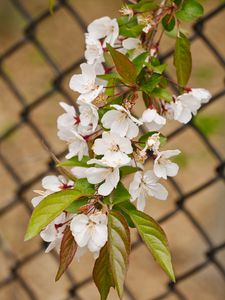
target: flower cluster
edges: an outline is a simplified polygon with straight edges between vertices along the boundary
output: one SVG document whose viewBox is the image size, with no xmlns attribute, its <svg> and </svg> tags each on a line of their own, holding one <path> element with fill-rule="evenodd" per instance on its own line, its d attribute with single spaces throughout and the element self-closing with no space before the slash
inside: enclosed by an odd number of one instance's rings
<svg viewBox="0 0 225 300">
<path fill-rule="evenodd" d="M 64 233 L 67 227 L 71 230 L 71 238 L 76 245 L 76 252 L 75 256 L 79 259 L 88 248 L 101 263 L 101 250 L 105 245 L 113 242 L 113 234 L 110 238 L 110 227 L 115 214 L 126 229 L 129 214 L 135 226 L 139 229 L 133 214 L 138 214 L 147 219 L 147 215 L 143 213 L 147 200 L 152 197 L 161 200 L 167 200 L 168 192 L 160 181 L 177 175 L 179 166 L 170 159 L 179 154 L 180 150 L 164 150 L 163 146 L 166 139 L 161 132 L 168 122 L 175 120 L 185 124 L 191 120 L 201 106 L 209 101 L 211 96 L 207 90 L 198 88 L 187 88 L 186 84 L 188 79 L 187 70 L 177 70 L 177 86 L 179 94 L 175 95 L 169 90 L 169 80 L 164 73 L 166 66 L 157 59 L 160 40 L 154 42 L 154 35 L 161 21 L 166 31 L 170 23 L 163 21 L 170 13 L 172 21 L 175 11 L 180 9 L 176 4 L 168 5 L 164 2 L 159 6 L 151 1 L 142 1 L 125 6 L 120 11 L 122 15 L 118 20 L 107 17 L 103 17 L 92 22 L 88 27 L 85 36 L 86 47 L 85 54 L 86 61 L 80 65 L 81 73 L 73 75 L 69 83 L 70 88 L 79 94 L 74 106 L 63 102 L 59 103 L 65 112 L 57 119 L 58 137 L 68 144 L 67 160 L 58 165 L 64 176 L 46 176 L 41 183 L 45 191 L 36 191 L 39 195 L 31 200 L 35 210 L 49 203 L 54 204 L 55 199 L 60 200 L 63 206 L 62 210 L 54 215 L 46 226 L 42 226 L 40 234 L 43 240 L 50 243 L 46 253 L 55 247 L 63 253 Z M 124 186 L 121 180 L 127 174 L 132 174 L 133 178 L 129 186 Z M 140 115 L 134 111 L 141 103 L 145 102 L 145 108 Z M 187 40 L 183 33 L 178 30 L 177 48 L 181 39 Z M 151 167 L 146 170 L 145 163 L 147 159 L 152 162 Z M 187 56 L 188 61 L 189 49 L 181 49 Z M 69 201 L 67 207 L 63 205 L 64 198 Z M 186 72 L 184 76 L 180 77 L 180 72 Z M 130 202 L 136 202 L 136 207 Z M 76 197 L 79 190 L 80 196 Z M 146 11 L 146 5 L 150 9 Z"/>
</svg>

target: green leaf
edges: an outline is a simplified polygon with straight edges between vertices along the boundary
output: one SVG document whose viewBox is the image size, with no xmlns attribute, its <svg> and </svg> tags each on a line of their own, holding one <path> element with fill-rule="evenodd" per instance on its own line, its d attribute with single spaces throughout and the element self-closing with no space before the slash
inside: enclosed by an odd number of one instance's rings
<svg viewBox="0 0 225 300">
<path fill-rule="evenodd" d="M 127 213 L 128 211 L 128 213 L 134 210 L 137 210 L 135 206 L 136 205 L 133 205 L 130 201 L 126 201 L 122 203 L 121 203 L 118 205 L 121 209 L 122 210 Z"/>
<path fill-rule="evenodd" d="M 67 189 L 69 190 L 65 190 L 51 194 L 43 199 L 35 208 L 30 219 L 25 237 L 25 240 L 29 240 L 35 236 L 53 220 L 62 212 L 74 201 L 84 196 L 80 191 L 72 189 Z"/>
<path fill-rule="evenodd" d="M 135 226 L 128 213 L 127 214 L 127 209 L 128 211 L 131 210 L 136 210 L 136 207 L 128 200 L 129 201 L 125 201 L 121 203 L 117 204 L 114 207 L 113 205 L 113 209 L 119 211 L 125 218 L 129 226 L 129 227 L 134 228 L 135 228 Z"/>
<path fill-rule="evenodd" d="M 113 191 L 112 196 L 112 204 L 117 204 L 121 202 L 129 200 L 131 196 L 130 195 L 126 188 L 124 186 L 121 182 L 119 182 L 116 189 Z"/>
<path fill-rule="evenodd" d="M 120 27 L 120 35 L 124 35 L 123 36 L 136 38 L 137 37 L 140 35 L 144 26 L 140 24 L 134 26 L 133 27 L 125 26 Z"/>
<path fill-rule="evenodd" d="M 180 36 L 177 36 L 175 49 L 174 56 L 174 64 L 176 68 L 177 80 L 179 85 L 183 87 L 185 87 L 189 79 L 191 74 L 192 64 L 192 59 L 190 49 L 190 43 L 187 37 L 182 33 L 180 33 Z"/>
<path fill-rule="evenodd" d="M 136 11 L 141 12 L 146 12 L 157 9 L 158 7 L 159 9 L 159 5 L 152 0 L 142 0 L 140 1 L 136 4 L 130 5 L 130 7 Z"/>
<path fill-rule="evenodd" d="M 130 195 L 129 193 L 122 183 L 123 182 L 119 182 L 117 186 L 109 196 L 104 197 L 103 202 L 106 204 L 113 204 L 113 205 L 129 200 L 131 196 Z"/>
<path fill-rule="evenodd" d="M 96 192 L 95 191 L 94 185 L 90 184 L 87 180 L 86 178 L 83 178 L 76 180 L 75 185 L 75 189 L 79 191 L 83 194 L 88 195 L 92 195 Z"/>
<path fill-rule="evenodd" d="M 107 104 L 109 104 L 105 107 L 109 110 L 111 110 L 111 109 L 110 105 L 115 104 L 121 105 L 123 102 L 124 98 L 126 94 L 126 93 L 122 95 L 124 96 L 116 97 L 109 97 L 110 100 L 107 100 Z"/>
<path fill-rule="evenodd" d="M 141 86 L 142 92 L 143 90 L 146 94 L 151 95 L 151 93 L 156 87 L 160 82 L 161 80 L 161 75 L 157 74 L 153 74 L 149 79 L 144 82 Z"/>
<path fill-rule="evenodd" d="M 105 89 L 105 95 L 109 96 L 113 96 L 115 91 L 115 88 L 117 83 L 117 79 L 109 79 L 107 85 Z"/>
<path fill-rule="evenodd" d="M 139 233 L 141 237 L 152 254 L 154 258 L 159 264 L 169 277 L 171 280 L 175 282 L 175 277 L 173 269 L 171 260 L 171 256 L 166 236 L 163 230 L 157 222 L 152 218 L 146 214 L 140 211 L 134 210 L 129 210 L 129 214 Z"/>
<path fill-rule="evenodd" d="M 135 83 L 137 76 L 137 72 L 134 64 L 123 54 L 116 50 L 108 44 L 107 45 L 115 65 L 118 73 L 123 78 L 125 82 L 131 84 L 135 84 Z"/>
<path fill-rule="evenodd" d="M 194 0 L 185 0 L 182 6 L 181 10 L 180 10 L 176 13 L 176 17 L 184 21 L 192 21 L 202 16 L 204 12 L 204 10 L 202 6 L 198 1 Z"/>
<path fill-rule="evenodd" d="M 151 60 L 151 62 L 146 62 L 145 65 L 156 73 L 158 74 L 162 74 L 165 70 L 167 66 L 167 64 L 161 64 L 161 62 L 156 57 L 152 57 Z"/>
<path fill-rule="evenodd" d="M 87 203 L 89 199 L 90 198 L 84 197 L 71 203 L 65 210 L 70 213 L 78 213 L 80 207 L 81 207 L 87 204 Z"/>
<path fill-rule="evenodd" d="M 110 290 L 110 288 L 115 286 L 111 270 L 110 262 L 109 258 L 108 241 L 105 246 L 101 249 L 99 256 L 95 262 L 94 268 L 93 271 L 93 279 L 97 287 L 101 297 L 101 300 L 106 300 Z"/>
<path fill-rule="evenodd" d="M 121 177 L 134 173 L 141 170 L 140 168 L 136 167 L 126 166 L 124 166 L 120 168 L 120 171 Z"/>
<path fill-rule="evenodd" d="M 149 56 L 149 53 L 147 52 L 143 52 L 145 53 L 142 53 L 139 55 L 132 61 L 136 68 L 137 72 L 137 74 L 139 74 L 141 70 L 142 69 L 147 57 Z"/>
<path fill-rule="evenodd" d="M 119 78 L 117 73 L 111 72 L 113 73 L 104 74 L 100 74 L 96 76 L 99 78 L 104 80 L 108 80 L 107 81 L 111 79 L 115 79 L 119 80 L 121 78 Z"/>
<path fill-rule="evenodd" d="M 120 299 L 122 299 L 123 293 L 123 288 L 128 266 L 129 257 L 130 251 L 130 233 L 128 225 L 125 219 L 122 214 L 117 211 L 111 210 L 108 216 L 108 241 L 109 257 L 112 274 L 116 289 Z"/>
<path fill-rule="evenodd" d="M 182 2 L 182 0 L 173 0 L 173 1 L 177 6 L 181 6 L 180 5 Z"/>
<path fill-rule="evenodd" d="M 155 66 L 149 63 L 146 63 L 146 67 L 147 66 L 156 73 L 158 74 L 162 74 L 165 70 L 167 66 L 166 64 L 162 64 L 157 66 Z"/>
<path fill-rule="evenodd" d="M 75 156 L 69 159 L 59 163 L 58 166 L 76 166 L 87 167 L 87 161 L 91 160 L 89 156 L 84 156 L 80 161 L 77 156 Z"/>
<path fill-rule="evenodd" d="M 134 38 L 140 35 L 144 26 L 145 25 L 138 24 L 137 17 L 135 16 L 131 18 L 130 18 L 127 16 L 123 16 L 119 18 L 118 19 L 120 35 L 122 35 L 128 37 L 134 37 Z"/>
<path fill-rule="evenodd" d="M 170 32 L 171 31 L 173 30 L 176 24 L 176 20 L 175 20 L 174 16 L 172 16 L 169 14 L 168 14 L 164 16 L 162 20 L 162 24 L 165 30 Z"/>
<path fill-rule="evenodd" d="M 167 102 L 171 102 L 173 98 L 172 97 L 171 93 L 167 90 L 162 88 L 155 88 L 152 92 L 151 94 L 153 94 L 151 95 L 157 98 L 165 100 Z"/>
<path fill-rule="evenodd" d="M 71 232 L 69 226 L 67 226 L 63 234 L 63 236 L 60 248 L 60 263 L 57 274 L 55 280 L 56 281 L 58 281 L 63 274 L 65 272 L 72 261 L 77 249 L 77 245 Z"/>
</svg>

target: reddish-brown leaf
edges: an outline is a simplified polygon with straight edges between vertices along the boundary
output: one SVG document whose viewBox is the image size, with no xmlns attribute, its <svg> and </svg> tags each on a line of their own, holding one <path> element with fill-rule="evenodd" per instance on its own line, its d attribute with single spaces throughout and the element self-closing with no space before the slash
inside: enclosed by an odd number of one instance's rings
<svg viewBox="0 0 225 300">
<path fill-rule="evenodd" d="M 130 233 L 128 225 L 123 215 L 119 211 L 111 210 L 108 216 L 108 247 L 109 255 L 110 267 L 115 285 L 119 298 L 122 299 L 123 297 L 123 293 L 124 283 L 127 271 L 130 251 Z"/>
<path fill-rule="evenodd" d="M 99 256 L 96 261 L 94 266 L 93 273 L 93 279 L 98 289 L 100 294 L 101 300 L 106 300 L 110 290 L 110 288 L 115 286 L 114 283 L 113 276 L 110 265 L 108 243 L 106 243 L 106 244 L 101 250 Z"/>
<path fill-rule="evenodd" d="M 126 83 L 131 84 L 135 84 L 137 76 L 137 71 L 135 65 L 123 54 L 116 50 L 108 44 L 107 46 L 109 50 L 115 65 L 118 73 L 123 78 Z"/>
<path fill-rule="evenodd" d="M 67 226 L 64 232 L 64 235 L 61 243 L 60 252 L 60 263 L 58 271 L 56 276 L 55 281 L 59 280 L 60 278 L 66 270 L 72 261 L 77 249 L 77 245 L 71 232 L 69 226 Z"/>
</svg>

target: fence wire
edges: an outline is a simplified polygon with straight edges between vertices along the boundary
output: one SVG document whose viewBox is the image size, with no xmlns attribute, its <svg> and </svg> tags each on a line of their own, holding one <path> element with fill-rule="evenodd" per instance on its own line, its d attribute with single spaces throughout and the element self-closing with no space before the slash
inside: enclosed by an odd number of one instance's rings
<svg viewBox="0 0 225 300">
<path fill-rule="evenodd" d="M 27 24 L 22 36 L 19 40 L 4 52 L 0 57 L 0 77 L 5 83 L 9 89 L 23 108 L 19 117 L 19 121 L 3 132 L 0 136 L 0 145 L 9 139 L 12 134 L 20 130 L 25 123 L 30 128 L 35 136 L 46 145 L 54 152 L 51 145 L 39 128 L 30 118 L 31 113 L 44 102 L 46 102 L 56 91 L 60 94 L 69 102 L 73 103 L 73 100 L 64 88 L 62 84 L 63 80 L 69 73 L 77 68 L 83 60 L 83 58 L 75 61 L 64 69 L 60 68 L 43 44 L 40 41 L 37 36 L 37 29 L 45 20 L 51 17 L 48 8 L 37 16 L 33 17 L 28 11 L 21 0 L 10 0 L 11 3 Z M 181 126 L 168 135 L 168 139 L 174 139 L 179 134 L 190 128 L 195 131 L 199 138 L 203 143 L 208 152 L 213 155 L 217 163 L 214 173 L 211 174 L 211 178 L 194 189 L 186 193 L 173 178 L 170 182 L 177 192 L 178 197 L 175 203 L 175 207 L 168 213 L 161 217 L 158 221 L 162 223 L 169 219 L 174 217 L 181 212 L 189 219 L 198 234 L 204 241 L 208 249 L 204 254 L 204 261 L 194 266 L 177 276 L 176 284 L 168 282 L 165 293 L 161 294 L 152 299 L 156 300 L 165 299 L 172 294 L 178 299 L 182 300 L 187 299 L 179 289 L 179 284 L 199 272 L 201 272 L 210 265 L 214 265 L 217 269 L 223 278 L 225 278 L 225 268 L 217 258 L 218 253 L 225 249 L 225 242 L 220 244 L 215 244 L 211 239 L 207 232 L 186 206 L 187 201 L 220 181 L 225 181 L 224 168 L 225 162 L 218 150 L 198 127 L 192 122 Z M 24 47 L 30 42 L 42 56 L 46 64 L 51 68 L 54 73 L 54 78 L 48 91 L 42 94 L 31 103 L 29 103 L 20 90 L 16 82 L 9 75 L 3 67 L 5 60 L 6 60 Z M 3 151 L 0 151 L 0 165 L 7 173 L 16 185 L 17 189 L 13 199 L 0 209 L 0 217 L 2 217 L 19 204 L 22 204 L 30 215 L 32 208 L 25 199 L 25 193 L 32 188 L 34 184 L 38 183 L 40 179 L 54 169 L 55 165 L 51 158 L 46 166 L 45 170 L 24 182 L 19 173 L 14 169 L 13 165 L 14 161 L 8 159 Z M 20 273 L 19 270 L 28 264 L 43 251 L 44 245 L 32 253 L 20 259 L 11 251 L 5 250 L 7 256 L 13 259 L 14 263 L 10 270 L 7 277 L 0 281 L 0 290 L 16 281 L 24 291 L 27 297 L 32 300 L 39 299 L 36 295 L 33 289 Z M 193 25 L 193 34 L 190 38 L 190 41 L 201 40 L 216 59 L 221 67 L 225 68 L 225 58 L 220 52 L 207 35 L 206 24 L 218 15 L 223 13 L 225 8 L 225 2 L 211 11 Z M 92 281 L 91 277 L 86 278 L 81 281 L 76 280 L 69 270 L 65 275 L 68 279 L 71 285 L 68 289 L 66 298 L 57 298 L 57 300 L 82 299 L 78 294 L 79 290 L 83 288 Z M 74 20 L 78 24 L 84 33 L 86 30 L 86 25 L 83 19 L 70 3 L 66 0 L 61 0 L 56 3 L 54 7 L 54 11 L 60 11 L 63 7 Z M 221 101 L 225 93 L 225 88 L 214 94 L 210 102 L 202 107 L 203 111 L 208 106 L 212 105 L 217 101 Z M 125 290 L 126 297 L 132 300 L 137 299 L 132 293 L 126 285 Z M 132 245 L 132 250 L 139 247 L 141 242 L 138 238 Z M 162 61 L 168 58 L 172 55 L 172 49 L 161 57 Z M 55 153 L 59 157 L 63 157 L 64 151 L 60 153 Z M 53 252 L 50 254 L 57 260 L 57 254 Z M 0 238 L 0 248 L 3 247 L 3 242 Z"/>
</svg>

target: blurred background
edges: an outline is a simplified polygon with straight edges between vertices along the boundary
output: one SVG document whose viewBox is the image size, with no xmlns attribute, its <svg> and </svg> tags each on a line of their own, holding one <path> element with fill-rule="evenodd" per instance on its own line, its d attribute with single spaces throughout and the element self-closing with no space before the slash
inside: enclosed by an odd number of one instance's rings
<svg viewBox="0 0 225 300">
<path fill-rule="evenodd" d="M 90 277 L 94 262 L 91 256 L 87 255 L 81 259 L 80 263 L 74 262 L 59 282 L 55 283 L 54 278 L 58 265 L 57 253 L 43 254 L 44 246 L 39 237 L 25 243 L 23 238 L 31 211 L 31 201 L 34 189 L 40 189 L 40 181 L 43 176 L 54 172 L 54 164 L 44 147 L 43 142 L 59 157 L 63 157 L 66 149 L 64 143 L 56 137 L 56 117 L 63 112 L 57 104 L 61 101 L 73 102 L 77 96 L 68 89 L 68 81 L 73 73 L 79 72 L 79 65 L 83 60 L 85 26 L 94 19 L 105 15 L 116 16 L 121 4 L 121 0 L 87 0 L 55 1 L 55 13 L 50 17 L 47 0 L 0 0 L 0 267 L 0 300 L 61 300 L 72 299 L 95 300 L 99 299 L 98 293 Z M 134 231 L 133 246 L 127 278 L 124 299 L 137 300 L 163 299 L 170 300 L 188 299 L 219 300 L 225 299 L 225 243 L 224 230 L 225 226 L 224 177 L 224 149 L 225 107 L 223 102 L 225 95 L 224 81 L 225 53 L 225 36 L 224 32 L 225 6 L 224 1 L 202 1 L 205 8 L 205 17 L 195 25 L 186 27 L 192 40 L 193 70 L 190 86 L 207 88 L 213 95 L 212 101 L 202 109 L 192 123 L 186 126 L 173 122 L 163 131 L 169 138 L 167 149 L 180 149 L 183 153 L 175 160 L 180 166 L 179 176 L 168 182 L 169 198 L 165 203 L 150 198 L 147 205 L 147 212 L 160 221 L 167 234 L 172 252 L 177 279 L 177 285 L 170 284 L 167 277 L 156 264 Z M 170 77 L 174 75 L 170 50 L 175 40 L 164 37 L 161 49 L 162 56 L 171 67 Z M 113 290 L 108 299 L 118 299 Z"/>
</svg>

